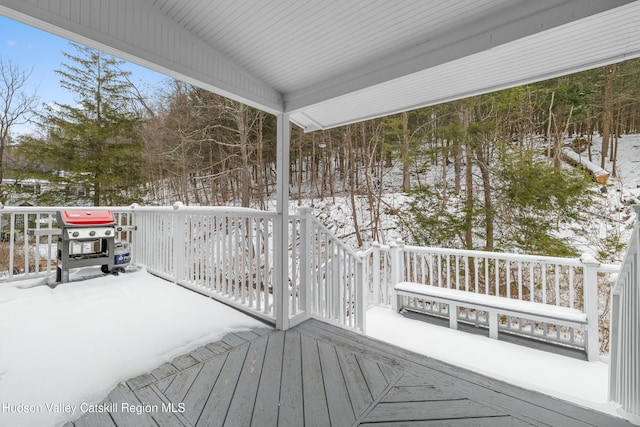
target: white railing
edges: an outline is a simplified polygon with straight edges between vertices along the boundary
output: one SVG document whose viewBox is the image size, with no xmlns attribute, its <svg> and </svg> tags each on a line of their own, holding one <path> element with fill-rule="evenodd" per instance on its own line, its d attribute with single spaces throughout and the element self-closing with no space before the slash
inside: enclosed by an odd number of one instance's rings
<svg viewBox="0 0 640 427">
<path fill-rule="evenodd" d="M 293 229 L 291 234 L 294 238 L 291 255 L 290 275 L 300 292 L 299 305 L 297 309 L 313 317 L 359 331 L 365 332 L 365 310 L 363 262 L 360 256 L 345 245 L 312 215 L 312 209 L 301 207 L 297 215 L 291 215 Z"/>
<path fill-rule="evenodd" d="M 172 207 L 134 207 L 134 220 L 137 227 L 132 244 L 136 262 L 145 266 L 149 272 L 211 297 L 218 299 L 271 321 L 274 317 L 273 248 L 275 213 L 245 208 L 223 207 L 190 207 L 177 203 Z"/>
<path fill-rule="evenodd" d="M 580 258 L 561 258 L 427 247 L 405 246 L 401 242 L 388 245 L 375 244 L 363 254 L 366 259 L 366 279 L 369 285 L 367 300 L 370 305 L 390 306 L 395 283 L 406 281 L 441 287 L 579 309 L 587 314 L 588 322 L 587 328 L 576 328 L 532 321 L 503 315 L 499 327 L 503 331 L 587 350 L 590 360 L 597 359 L 600 349 L 605 353 L 608 342 L 606 334 L 600 339 L 600 329 L 607 330 L 607 304 L 599 304 L 599 288 L 606 291 L 610 282 L 610 275 L 618 272 L 620 266 L 599 264 L 593 257 L 585 255 Z M 410 309 L 448 318 L 448 305 L 410 298 L 408 302 Z M 483 312 L 459 308 L 458 317 L 460 321 L 487 327 L 488 320 Z"/>
<path fill-rule="evenodd" d="M 618 405 L 619 411 L 623 417 L 640 426 L 640 279 L 640 205 L 635 205 L 636 222 L 623 264 L 612 294 L 612 299 L 610 359 L 610 383 L 609 392 L 610 400 Z"/>
<path fill-rule="evenodd" d="M 172 207 L 141 207 L 136 205 L 128 207 L 94 208 L 112 211 L 119 225 L 136 226 L 136 231 L 120 231 L 116 238 L 129 240 L 132 248 L 132 262 L 142 265 L 151 273 L 275 323 L 277 292 L 283 290 L 291 327 L 312 316 L 355 330 L 364 331 L 364 310 L 362 260 L 313 217 L 311 209 L 301 209 L 299 213 L 289 216 L 289 279 L 285 287 L 275 282 L 275 227 L 277 213 L 244 208 L 226 207 L 190 207 L 177 203 Z M 0 244 L 6 255 L 0 254 L 0 280 L 18 280 L 54 274 L 56 266 L 57 236 L 29 236 L 27 230 L 34 228 L 56 228 L 55 212 L 63 208 L 22 208 L 4 207 L 2 211 L 2 223 L 8 230 L 7 241 Z"/>
</svg>

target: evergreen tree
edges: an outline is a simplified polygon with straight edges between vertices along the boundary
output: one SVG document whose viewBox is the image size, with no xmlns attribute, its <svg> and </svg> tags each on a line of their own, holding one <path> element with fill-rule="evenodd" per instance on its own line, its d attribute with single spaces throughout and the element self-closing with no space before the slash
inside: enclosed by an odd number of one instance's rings
<svg viewBox="0 0 640 427">
<path fill-rule="evenodd" d="M 544 161 L 532 150 L 514 151 L 505 146 L 501 153 L 497 170 L 499 196 L 503 205 L 502 216 L 502 240 L 504 249 L 508 251 L 518 249 L 526 253 L 556 256 L 577 256 L 576 251 L 565 238 L 557 233 L 561 226 L 578 221 L 591 202 L 589 195 L 591 181 L 586 173 L 578 169 L 558 169 Z"/>
<path fill-rule="evenodd" d="M 137 132 L 141 119 L 135 108 L 132 92 L 133 87 L 128 78 L 129 73 L 119 69 L 124 62 L 95 50 L 71 43 L 76 54 L 63 53 L 69 63 L 62 63 L 62 70 L 55 70 L 61 77 L 61 86 L 73 94 L 76 105 L 56 104 L 49 107 L 44 122 L 48 134 L 47 155 L 58 184 L 52 187 L 63 191 L 56 195 L 57 203 L 91 203 L 96 206 L 104 204 L 123 204 L 135 201 L 135 189 L 142 181 L 142 143 Z"/>
</svg>

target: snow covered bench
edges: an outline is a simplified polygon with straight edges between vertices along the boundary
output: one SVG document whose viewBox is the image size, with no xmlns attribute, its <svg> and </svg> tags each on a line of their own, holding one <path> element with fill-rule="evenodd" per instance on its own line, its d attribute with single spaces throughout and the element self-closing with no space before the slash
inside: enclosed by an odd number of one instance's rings
<svg viewBox="0 0 640 427">
<path fill-rule="evenodd" d="M 457 329 L 457 307 L 461 306 L 487 312 L 489 323 L 489 337 L 496 339 L 498 335 L 498 315 L 507 315 L 560 325 L 574 327 L 587 324 L 587 316 L 582 311 L 572 308 L 514 299 L 498 296 L 482 294 L 409 282 L 401 282 L 395 285 L 394 309 L 399 312 L 402 308 L 403 297 L 409 297 L 449 304 L 449 321 L 451 329 Z"/>
</svg>

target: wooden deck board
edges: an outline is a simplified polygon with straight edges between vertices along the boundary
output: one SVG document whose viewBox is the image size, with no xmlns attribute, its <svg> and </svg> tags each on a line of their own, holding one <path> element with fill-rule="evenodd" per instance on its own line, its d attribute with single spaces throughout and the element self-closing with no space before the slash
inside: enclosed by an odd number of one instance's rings
<svg viewBox="0 0 640 427">
<path fill-rule="evenodd" d="M 355 354 L 346 351 L 342 349 L 337 349 L 337 355 L 339 363 L 341 367 L 345 383 L 355 416 L 357 417 L 364 413 L 374 400 L 374 397 L 371 393 L 357 361 Z"/>
<path fill-rule="evenodd" d="M 267 337 L 261 337 L 250 344 L 244 364 L 241 370 L 236 389 L 229 407 L 226 419 L 227 424 L 239 426 L 250 426 L 259 383 L 262 371 L 267 344 Z"/>
<path fill-rule="evenodd" d="M 372 423 L 362 423 L 358 427 L 517 427 L 532 426 L 532 425 L 507 415 L 502 417 L 478 418 L 455 419 L 426 421 L 402 421 L 394 422 Z"/>
<path fill-rule="evenodd" d="M 235 333 L 230 333 L 226 335 L 219 341 L 233 348 L 239 346 L 245 343 L 250 340 L 244 338 L 239 335 Z"/>
<path fill-rule="evenodd" d="M 198 363 L 198 360 L 193 357 L 189 354 L 185 354 L 177 357 L 171 361 L 172 365 L 179 370 L 183 370 L 193 366 Z"/>
<path fill-rule="evenodd" d="M 262 427 L 275 426 L 278 422 L 281 383 L 285 332 L 276 331 L 268 335 L 268 339 L 262 371 L 254 408 L 254 415 L 252 418 L 252 426 Z"/>
<path fill-rule="evenodd" d="M 126 385 L 122 384 L 116 387 L 108 396 L 109 401 L 116 405 L 117 409 L 109 413 L 116 425 L 121 426 L 155 427 L 156 425 L 151 416 L 148 412 L 141 410 L 136 413 L 137 407 L 141 403 L 130 389 Z"/>
<path fill-rule="evenodd" d="M 213 357 L 217 353 L 214 353 L 206 347 L 205 346 L 201 346 L 189 353 L 193 358 L 197 360 L 197 362 L 202 362 L 207 360 Z"/>
<path fill-rule="evenodd" d="M 245 361 L 249 346 L 244 344 L 229 352 L 227 357 L 204 408 L 201 415 L 198 420 L 196 426 L 222 426 L 226 417 L 228 409 L 240 377 L 240 373 Z"/>
<path fill-rule="evenodd" d="M 330 418 L 332 425 L 349 425 L 356 419 L 355 415 L 339 362 L 335 347 L 330 344 L 323 342 L 318 342 L 318 349 L 327 391 L 326 395 Z"/>
<path fill-rule="evenodd" d="M 178 372 L 180 370 L 170 363 L 165 363 L 152 371 L 151 374 L 156 380 L 161 380 L 170 376 Z"/>
<path fill-rule="evenodd" d="M 202 369 L 205 367 L 202 363 L 200 365 L 189 368 L 168 379 L 170 382 L 165 388 L 161 388 L 162 382 L 157 383 L 158 388 L 165 394 L 170 401 L 177 403 L 184 401 L 186 395 L 189 390 Z"/>
<path fill-rule="evenodd" d="M 366 357 L 357 355 L 356 357 L 369 391 L 375 397 L 379 396 L 387 387 L 389 383 L 382 371 L 380 365 L 376 362 Z"/>
<path fill-rule="evenodd" d="M 119 385 L 104 402 L 140 404 L 174 410 L 154 411 L 140 415 L 118 411 L 107 414 L 86 414 L 69 425 L 116 427 L 154 425 L 164 427 L 201 425 L 206 426 L 356 426 L 383 427 L 449 426 L 453 427 L 484 426 L 630 426 L 626 421 L 511 385 L 313 320 L 305 322 L 286 332 L 265 329 L 227 335 L 219 341 L 207 344 L 156 369 Z"/>
<path fill-rule="evenodd" d="M 458 399 L 461 397 L 452 391 L 431 385 L 402 385 L 396 384 L 391 389 L 380 402 L 419 402 L 433 400 L 453 400 Z"/>
<path fill-rule="evenodd" d="M 329 415 L 322 369 L 320 362 L 317 340 L 305 336 L 301 336 L 302 360 L 302 378 L 305 426 L 315 426 L 322 427 L 330 425 Z"/>
<path fill-rule="evenodd" d="M 164 400 L 156 393 L 157 388 L 149 387 L 144 387 L 134 392 L 134 393 L 141 403 L 148 405 L 154 409 L 150 413 L 151 416 L 158 425 L 169 427 L 179 427 L 184 426 L 184 421 L 178 416 L 181 415 L 177 411 L 177 406 L 171 406 L 169 402 L 165 399 Z"/>
<path fill-rule="evenodd" d="M 282 376 L 280 386 L 280 396 L 278 420 L 278 425 L 299 426 L 304 425 L 302 378 L 301 349 L 300 334 L 294 331 L 286 332 L 284 343 L 284 348 L 282 360 Z"/>
<path fill-rule="evenodd" d="M 204 363 L 201 370 L 190 387 L 182 402 L 185 406 L 185 415 L 191 424 L 195 425 L 209 397 L 227 357 L 227 353 L 222 356 L 212 359 Z"/>
<path fill-rule="evenodd" d="M 109 414 L 104 412 L 93 412 L 95 413 L 90 413 L 78 420 L 71 424 L 77 427 L 116 427 L 116 425 L 113 421 Z M 66 423 L 64 427 L 68 427 Z"/>
<path fill-rule="evenodd" d="M 388 422 L 409 420 L 418 421 L 425 421 L 455 419 L 474 418 L 483 418 L 503 416 L 507 415 L 494 409 L 470 400 L 464 399 L 450 400 L 395 402 L 382 402 L 375 407 L 367 416 L 363 422 Z"/>
</svg>

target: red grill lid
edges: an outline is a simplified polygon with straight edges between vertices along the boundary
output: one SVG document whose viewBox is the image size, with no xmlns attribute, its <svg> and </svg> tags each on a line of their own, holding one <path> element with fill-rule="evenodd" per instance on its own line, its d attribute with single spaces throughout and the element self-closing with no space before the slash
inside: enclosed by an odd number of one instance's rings
<svg viewBox="0 0 640 427">
<path fill-rule="evenodd" d="M 71 211 L 60 211 L 60 218 L 64 225 L 86 226 L 93 225 L 111 225 L 115 224 L 115 220 L 111 211 L 102 211 L 80 210 L 75 210 Z"/>
</svg>

